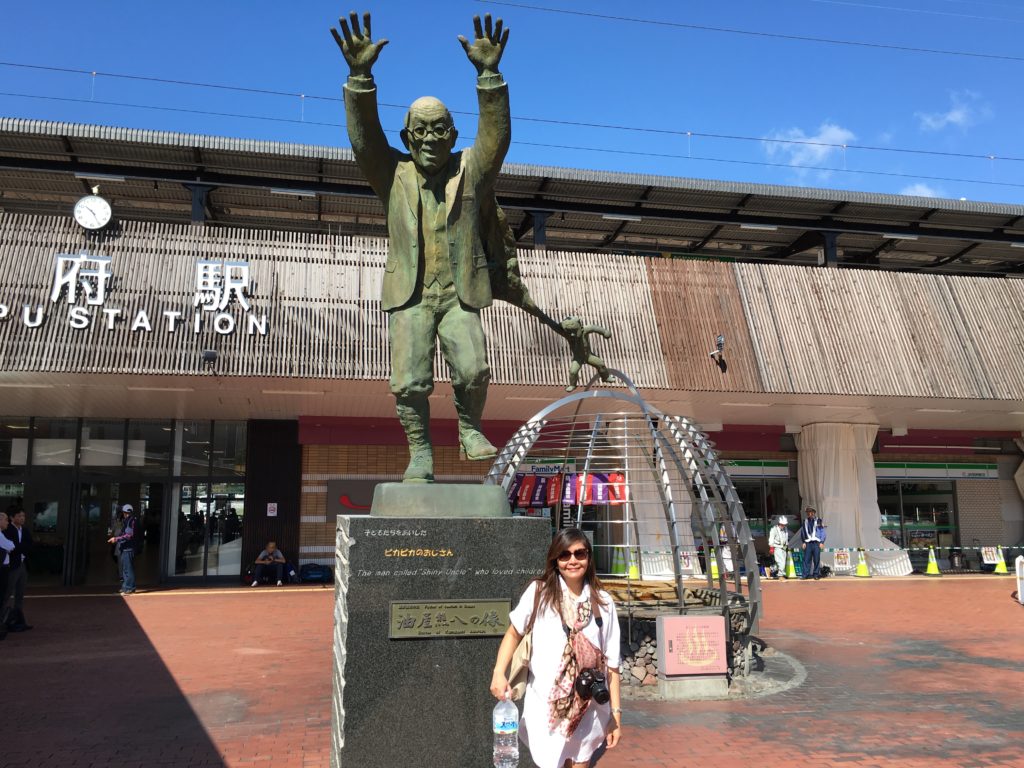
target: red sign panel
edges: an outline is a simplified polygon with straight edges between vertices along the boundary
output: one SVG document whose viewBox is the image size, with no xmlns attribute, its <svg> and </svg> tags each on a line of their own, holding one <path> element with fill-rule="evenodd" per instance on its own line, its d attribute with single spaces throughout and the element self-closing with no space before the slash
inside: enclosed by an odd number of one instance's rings
<svg viewBox="0 0 1024 768">
<path fill-rule="evenodd" d="M 719 616 L 659 616 L 657 622 L 659 658 L 659 672 L 668 677 L 685 675 L 724 674 L 727 670 L 725 617 Z"/>
</svg>

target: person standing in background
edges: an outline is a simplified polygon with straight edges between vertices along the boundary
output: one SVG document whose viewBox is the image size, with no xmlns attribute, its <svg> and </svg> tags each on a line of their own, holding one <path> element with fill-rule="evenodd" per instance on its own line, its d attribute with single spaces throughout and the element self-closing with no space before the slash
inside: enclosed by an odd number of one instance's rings
<svg viewBox="0 0 1024 768">
<path fill-rule="evenodd" d="M 32 548 L 32 536 L 25 527 L 26 515 L 24 509 L 16 508 L 10 515 L 10 524 L 1 533 L 15 545 L 8 555 L 10 562 L 8 576 L 8 584 L 4 591 L 4 599 L 0 602 L 9 608 L 5 622 L 8 631 L 17 632 L 29 630 L 33 627 L 27 624 L 23 610 L 24 593 L 27 585 L 27 577 L 26 560 Z"/>
<path fill-rule="evenodd" d="M 788 519 L 783 516 L 778 519 L 778 525 L 772 529 L 769 535 L 768 543 L 775 560 L 777 569 L 772 578 L 778 579 L 786 574 L 786 568 L 789 536 L 789 532 L 787 527 Z"/>
<path fill-rule="evenodd" d="M 6 619 L 3 608 L 4 598 L 7 594 L 8 576 L 10 565 L 10 555 L 14 548 L 14 542 L 7 538 L 4 534 L 9 524 L 9 518 L 6 512 L 0 512 L 0 641 L 7 636 Z"/>
<path fill-rule="evenodd" d="M 820 561 L 820 554 L 823 532 L 817 519 L 817 514 L 814 508 L 808 507 L 805 511 L 805 519 L 802 524 L 801 531 L 802 548 L 804 552 L 803 559 L 803 573 L 800 579 L 807 579 L 812 577 L 817 580 L 821 578 Z"/>
<path fill-rule="evenodd" d="M 108 543 L 117 545 L 120 550 L 119 554 L 122 580 L 120 594 L 133 594 L 136 590 L 136 586 L 134 566 L 134 559 L 142 544 L 143 530 L 131 504 L 125 504 L 122 508 L 122 517 L 123 529 L 121 535 L 109 537 Z"/>
</svg>

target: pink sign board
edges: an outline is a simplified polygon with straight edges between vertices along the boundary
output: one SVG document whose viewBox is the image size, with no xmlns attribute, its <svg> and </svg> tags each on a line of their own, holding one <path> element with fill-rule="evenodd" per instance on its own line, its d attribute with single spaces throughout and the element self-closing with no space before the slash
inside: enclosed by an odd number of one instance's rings
<svg viewBox="0 0 1024 768">
<path fill-rule="evenodd" d="M 659 672 L 667 677 L 691 675 L 724 674 L 727 670 L 725 617 L 720 616 L 658 616 L 657 623 Z"/>
</svg>

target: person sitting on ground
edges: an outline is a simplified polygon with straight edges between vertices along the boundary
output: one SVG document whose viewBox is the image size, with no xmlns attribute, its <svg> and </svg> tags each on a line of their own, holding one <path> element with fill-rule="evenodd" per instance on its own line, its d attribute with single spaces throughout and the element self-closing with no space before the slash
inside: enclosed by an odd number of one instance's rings
<svg viewBox="0 0 1024 768">
<path fill-rule="evenodd" d="M 286 559 L 281 551 L 277 549 L 276 542 L 270 540 L 255 561 L 254 579 L 251 586 L 255 588 L 272 569 L 274 574 L 277 586 L 281 586 L 283 582 L 284 568 L 286 563 Z"/>
</svg>

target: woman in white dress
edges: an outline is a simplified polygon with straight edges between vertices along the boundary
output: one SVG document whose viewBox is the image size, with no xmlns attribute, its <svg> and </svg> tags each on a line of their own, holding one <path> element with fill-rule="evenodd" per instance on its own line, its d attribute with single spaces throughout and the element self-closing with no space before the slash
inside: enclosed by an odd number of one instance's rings
<svg viewBox="0 0 1024 768">
<path fill-rule="evenodd" d="M 536 616 L 532 624 L 532 650 L 519 739 L 528 746 L 534 762 L 539 768 L 586 768 L 602 742 L 612 749 L 621 737 L 620 660 L 620 634 L 615 606 L 609 594 L 601 590 L 588 540 L 579 529 L 564 529 L 556 535 L 548 551 L 544 575 L 530 583 L 510 617 L 510 625 L 499 648 L 490 688 L 493 695 L 501 700 L 510 690 L 507 676 L 514 651 L 527 630 L 536 607 Z M 576 682 L 581 670 L 597 668 L 607 679 L 607 698 L 598 695 L 581 696 Z"/>
</svg>

